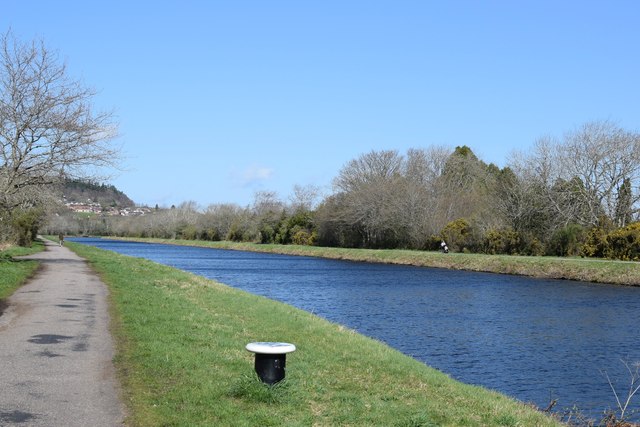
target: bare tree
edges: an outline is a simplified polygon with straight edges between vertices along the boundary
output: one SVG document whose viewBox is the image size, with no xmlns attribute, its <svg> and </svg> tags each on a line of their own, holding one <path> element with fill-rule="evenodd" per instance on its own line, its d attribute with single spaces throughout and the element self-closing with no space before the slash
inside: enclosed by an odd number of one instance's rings
<svg viewBox="0 0 640 427">
<path fill-rule="evenodd" d="M 280 222 L 286 215 L 286 207 L 283 201 L 279 197 L 277 193 L 273 191 L 258 191 L 254 193 L 254 202 L 252 207 L 253 219 L 252 224 L 248 224 L 247 230 L 244 234 L 255 235 L 256 240 L 266 244 L 275 241 L 275 237 L 278 233 Z"/>
<path fill-rule="evenodd" d="M 437 212 L 439 196 L 437 183 L 443 172 L 448 159 L 452 152 L 450 148 L 442 146 L 431 146 L 423 149 L 408 149 L 404 166 L 403 196 L 397 199 L 397 208 L 402 228 L 405 232 L 408 246 L 414 248 L 423 248 L 425 244 L 432 235 L 436 235 L 447 222 L 438 217 Z"/>
<path fill-rule="evenodd" d="M 338 191 L 347 192 L 355 190 L 366 184 L 385 181 L 390 179 L 400 174 L 402 169 L 403 157 L 395 150 L 385 150 L 381 151 L 372 151 L 359 157 L 351 161 L 341 169 L 337 178 L 334 179 L 334 186 Z"/>
<path fill-rule="evenodd" d="M 215 233 L 219 239 L 225 239 L 232 227 L 234 223 L 238 223 L 248 216 L 247 209 L 241 207 L 235 204 L 214 204 L 207 207 L 200 220 L 201 227 L 205 230 L 210 230 Z"/>
<path fill-rule="evenodd" d="M 627 131 L 610 121 L 597 121 L 587 123 L 567 135 L 561 149 L 566 180 L 578 179 L 581 184 L 576 190 L 583 206 L 588 207 L 580 221 L 595 226 L 603 213 L 610 218 L 615 218 L 621 191 L 625 182 L 629 185 L 623 190 L 629 192 L 629 200 L 624 202 L 636 207 L 640 197 L 639 191 L 640 179 L 640 134 Z"/>
<path fill-rule="evenodd" d="M 253 213 L 260 218 L 265 218 L 272 219 L 280 217 L 285 209 L 285 205 L 275 191 L 270 191 L 262 190 L 254 193 Z"/>
<path fill-rule="evenodd" d="M 450 156 L 452 151 L 449 147 L 441 146 L 431 146 L 424 149 L 415 149 L 411 148 L 407 152 L 404 175 L 410 180 L 425 187 L 433 187 L 438 179 L 442 174 L 445 168 L 447 161 Z"/>
<path fill-rule="evenodd" d="M 567 195 L 552 191 L 562 172 L 563 166 L 558 154 L 559 142 L 550 137 L 546 136 L 536 141 L 530 153 L 515 152 L 511 154 L 508 170 L 514 175 L 505 175 L 499 186 L 500 197 L 496 199 L 497 206 L 508 222 L 511 227 L 520 232 L 530 232 L 541 238 L 553 233 L 558 227 L 566 226 L 575 216 L 572 212 L 575 207 L 562 198 Z"/>
<path fill-rule="evenodd" d="M 20 42 L 10 31 L 0 37 L 0 210 L 7 212 L 17 208 L 27 208 L 43 204 L 42 196 L 50 186 L 66 176 L 95 176 L 97 168 L 117 165 L 117 151 L 110 143 L 117 133 L 111 112 L 94 112 L 92 101 L 96 92 L 69 76 L 65 65 L 59 60 L 58 55 L 47 48 L 42 41 L 27 43 Z"/>
<path fill-rule="evenodd" d="M 354 240 L 351 244 L 355 246 L 377 247 L 394 245 L 398 238 L 399 233 L 398 224 L 397 205 L 396 201 L 402 193 L 402 187 L 398 184 L 403 179 L 402 175 L 404 158 L 394 150 L 370 151 L 349 162 L 343 167 L 334 181 L 334 188 L 339 192 L 340 196 L 333 199 L 333 204 L 335 208 L 334 221 L 342 230 L 348 230 L 350 235 L 359 236 L 358 242 Z"/>
<path fill-rule="evenodd" d="M 295 184 L 293 188 L 293 194 L 289 196 L 290 207 L 294 212 L 301 211 L 306 212 L 314 209 L 320 196 L 320 187 L 313 185 L 304 186 Z"/>
<path fill-rule="evenodd" d="M 622 129 L 610 121 L 597 121 L 584 124 L 576 130 L 567 134 L 562 141 L 547 137 L 539 139 L 528 157 L 521 156 L 511 165 L 519 180 L 526 195 L 535 195 L 526 200 L 535 204 L 538 217 L 544 217 L 548 219 L 547 229 L 551 231 L 573 223 L 585 226 L 595 226 L 603 216 L 616 221 L 621 225 L 628 222 L 639 211 L 640 193 L 640 135 Z M 535 211 L 530 203 L 527 207 L 530 212 Z"/>
</svg>

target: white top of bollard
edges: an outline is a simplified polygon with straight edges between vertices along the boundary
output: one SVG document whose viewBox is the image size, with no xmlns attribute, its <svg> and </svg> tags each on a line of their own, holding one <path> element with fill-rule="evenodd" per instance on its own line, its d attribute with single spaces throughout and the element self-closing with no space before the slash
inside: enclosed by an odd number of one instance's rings
<svg viewBox="0 0 640 427">
<path fill-rule="evenodd" d="M 281 342 L 254 342 L 246 345 L 246 349 L 251 352 L 255 353 L 266 354 L 283 354 L 292 352 L 296 350 L 295 345 L 287 343 Z"/>
</svg>

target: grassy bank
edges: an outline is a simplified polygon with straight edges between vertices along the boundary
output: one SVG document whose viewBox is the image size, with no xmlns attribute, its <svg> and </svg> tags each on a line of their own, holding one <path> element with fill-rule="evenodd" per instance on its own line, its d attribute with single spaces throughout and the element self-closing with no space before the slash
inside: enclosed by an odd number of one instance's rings
<svg viewBox="0 0 640 427">
<path fill-rule="evenodd" d="M 610 260 L 579 258 L 540 257 L 454 253 L 444 254 L 437 252 L 391 249 L 393 250 L 382 250 L 315 247 L 290 245 L 266 245 L 249 243 L 192 241 L 188 240 L 146 239 L 134 239 L 140 241 L 187 245 L 239 250 L 321 257 L 335 259 L 368 262 L 388 263 L 484 272 L 521 275 L 541 278 L 573 280 L 636 286 L 640 285 L 640 262 L 629 262 Z"/>
<path fill-rule="evenodd" d="M 86 259 L 110 286 L 117 352 L 116 362 L 130 414 L 128 426 L 176 425 L 267 426 L 474 426 L 556 425 L 555 420 L 497 393 L 478 387 L 462 384 L 378 342 L 289 306 L 228 287 L 197 276 L 144 260 L 124 256 L 77 244 L 68 245 Z M 287 380 L 272 388 L 260 384 L 253 372 L 253 356 L 243 348 L 251 341 L 283 341 L 295 343 L 299 349 L 287 357 Z"/>
<path fill-rule="evenodd" d="M 31 248 L 27 248 L 12 246 L 0 251 L 0 300 L 8 297 L 21 285 L 30 277 L 32 276 L 38 267 L 38 263 L 35 261 L 17 260 L 12 257 L 27 255 L 43 250 L 45 246 L 40 242 L 34 242 Z"/>
</svg>

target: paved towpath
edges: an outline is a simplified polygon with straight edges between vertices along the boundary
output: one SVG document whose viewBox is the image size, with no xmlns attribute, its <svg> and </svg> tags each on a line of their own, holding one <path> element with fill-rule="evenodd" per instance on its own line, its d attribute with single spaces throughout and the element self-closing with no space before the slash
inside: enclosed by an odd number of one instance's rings
<svg viewBox="0 0 640 427">
<path fill-rule="evenodd" d="M 84 260 L 65 247 L 46 241 L 46 251 L 25 258 L 40 260 L 42 266 L 37 275 L 24 286 L 17 290 L 8 301 L 8 306 L 0 317 L 0 426 L 122 426 L 124 418 L 124 409 L 119 397 L 112 360 L 114 354 L 112 339 L 108 330 L 107 288 L 89 268 Z"/>
</svg>

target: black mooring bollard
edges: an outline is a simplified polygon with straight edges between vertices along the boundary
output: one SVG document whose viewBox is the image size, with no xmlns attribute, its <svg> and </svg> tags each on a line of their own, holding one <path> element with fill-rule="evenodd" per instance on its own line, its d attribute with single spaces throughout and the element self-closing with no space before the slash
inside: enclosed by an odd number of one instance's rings
<svg viewBox="0 0 640 427">
<path fill-rule="evenodd" d="M 285 376 L 286 354 L 296 350 L 295 345 L 287 343 L 277 342 L 256 342 L 247 344 L 246 349 L 251 352 L 255 353 L 255 370 L 262 382 L 271 385 L 275 384 L 283 380 Z"/>
</svg>

